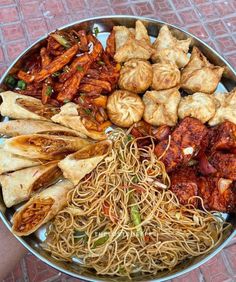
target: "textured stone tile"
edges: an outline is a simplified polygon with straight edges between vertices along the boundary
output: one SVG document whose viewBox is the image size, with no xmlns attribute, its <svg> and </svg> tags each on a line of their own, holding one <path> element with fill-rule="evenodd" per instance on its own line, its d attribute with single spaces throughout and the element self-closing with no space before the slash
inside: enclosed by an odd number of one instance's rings
<svg viewBox="0 0 236 282">
<path fill-rule="evenodd" d="M 0 5 L 0 23 L 9 23 L 14 22 L 18 20 L 19 20 L 19 15 L 16 7 L 3 7 L 5 6 L 1 7 Z"/>
<path fill-rule="evenodd" d="M 19 23 L 15 23 L 17 24 L 12 24 L 3 26 L 2 29 L 3 38 L 6 42 L 16 40 L 23 39 L 25 38 L 25 34 L 22 25 Z"/>
<path fill-rule="evenodd" d="M 208 27 L 213 36 L 217 36 L 227 34 L 228 32 L 228 31 L 223 21 L 221 20 L 214 20 L 216 21 L 208 22 L 207 25 Z"/>
<path fill-rule="evenodd" d="M 209 36 L 204 26 L 200 23 L 196 24 L 195 25 L 188 28 L 188 31 L 195 35 L 196 36 L 204 40 L 208 39 L 209 37 Z"/>
<path fill-rule="evenodd" d="M 24 40 L 25 41 L 13 42 L 15 43 L 10 43 L 7 45 L 7 49 L 8 57 L 10 61 L 14 60 L 20 53 L 24 51 L 27 46 L 28 45 L 26 41 Z"/>
</svg>

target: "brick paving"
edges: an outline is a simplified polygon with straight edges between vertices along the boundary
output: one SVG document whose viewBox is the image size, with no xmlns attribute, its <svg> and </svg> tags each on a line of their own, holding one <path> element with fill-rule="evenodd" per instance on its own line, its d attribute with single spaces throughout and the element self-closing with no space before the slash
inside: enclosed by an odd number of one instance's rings
<svg viewBox="0 0 236 282">
<path fill-rule="evenodd" d="M 41 36 L 54 29 L 65 24 L 88 17 L 115 14 L 126 14 L 150 17 L 168 22 L 184 28 L 202 39 L 218 51 L 236 68 L 236 0 L 161 0 L 138 1 L 134 0 L 17 0 L 0 0 L 0 75 L 2 75 L 11 62 L 15 58 L 30 44 Z M 236 238 L 227 247 L 211 260 L 199 268 L 187 274 L 173 280 L 171 282 L 198 282 L 202 281 L 209 282 L 232 282 L 236 281 Z M 17 281 L 54 282 L 65 281 L 70 282 L 78 280 L 58 272 L 46 265 L 30 254 L 27 254 L 19 263 L 16 268 L 3 282 L 10 282 Z"/>
</svg>

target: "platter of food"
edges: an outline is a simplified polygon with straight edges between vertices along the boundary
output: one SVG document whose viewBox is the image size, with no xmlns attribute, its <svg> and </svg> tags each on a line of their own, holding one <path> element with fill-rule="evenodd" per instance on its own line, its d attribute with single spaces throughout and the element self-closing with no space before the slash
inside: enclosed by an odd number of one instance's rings
<svg viewBox="0 0 236 282">
<path fill-rule="evenodd" d="M 216 254 L 235 236 L 236 204 L 236 72 L 216 51 L 194 36 L 172 25 L 151 19 L 127 16 L 108 16 L 79 21 L 52 32 L 32 45 L 16 59 L 0 80 L 0 136 L 0 153 L 1 219 L 22 244 L 43 261 L 64 273 L 91 281 L 164 281 L 180 275 L 197 267 Z"/>
</svg>

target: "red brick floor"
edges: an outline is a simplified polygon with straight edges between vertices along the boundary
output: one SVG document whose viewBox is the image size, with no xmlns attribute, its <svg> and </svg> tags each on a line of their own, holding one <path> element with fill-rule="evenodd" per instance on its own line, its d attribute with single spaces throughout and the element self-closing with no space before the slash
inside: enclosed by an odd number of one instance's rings
<svg viewBox="0 0 236 282">
<path fill-rule="evenodd" d="M 113 14 L 128 14 L 133 15 L 146 16 L 158 19 L 180 26 L 196 35 L 208 43 L 216 49 L 236 68 L 236 0 L 151 0 L 147 1 L 125 0 L 13 0 L 0 0 L 0 75 L 4 72 L 6 68 L 19 53 L 27 46 L 42 35 L 53 29 L 70 22 L 88 17 L 95 16 Z M 218 255 L 207 263 L 199 268 L 179 278 L 173 280 L 172 282 L 196 282 L 201 281 L 212 282 L 227 282 L 236 281 L 236 239 Z M 5 281 L 9 282 L 14 281 L 33 281 L 37 282 L 46 281 L 77 281 L 52 269 L 29 254 L 28 253 L 12 273 L 8 277 Z"/>
</svg>

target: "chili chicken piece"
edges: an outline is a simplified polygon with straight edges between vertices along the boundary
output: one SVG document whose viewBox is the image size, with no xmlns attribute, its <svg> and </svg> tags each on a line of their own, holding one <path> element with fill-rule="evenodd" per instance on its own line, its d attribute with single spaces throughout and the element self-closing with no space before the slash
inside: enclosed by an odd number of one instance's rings
<svg viewBox="0 0 236 282">
<path fill-rule="evenodd" d="M 235 182 L 234 184 L 232 180 L 222 178 L 214 177 L 199 177 L 198 182 L 199 196 L 202 197 L 203 201 L 204 207 L 209 210 L 214 210 L 222 212 L 235 212 L 236 210 L 236 187 Z"/>
<path fill-rule="evenodd" d="M 229 121 L 226 121 L 217 126 L 212 129 L 210 141 L 210 146 L 212 151 L 219 150 L 225 150 L 236 154 L 236 124 L 233 123 Z"/>
<path fill-rule="evenodd" d="M 177 197 L 180 203 L 184 205 L 189 204 L 193 204 L 191 205 L 197 206 L 198 203 L 197 198 L 191 198 L 198 195 L 198 191 L 197 180 L 195 173 L 193 169 L 189 167 L 184 167 L 178 170 L 177 170 L 170 174 L 171 185 L 170 189 Z"/>
<path fill-rule="evenodd" d="M 217 170 L 217 174 L 221 177 L 227 178 L 232 180 L 236 180 L 236 154 L 226 153 L 215 151 L 211 156 L 209 160 L 211 165 Z"/>
</svg>

